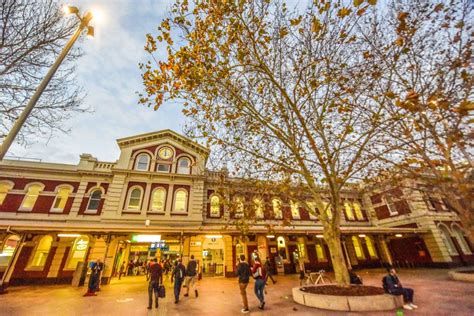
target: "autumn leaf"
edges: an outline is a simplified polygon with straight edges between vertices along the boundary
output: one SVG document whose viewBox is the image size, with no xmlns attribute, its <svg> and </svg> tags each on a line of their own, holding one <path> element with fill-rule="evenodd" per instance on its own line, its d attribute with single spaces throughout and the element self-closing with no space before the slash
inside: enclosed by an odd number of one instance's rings
<svg viewBox="0 0 474 316">
<path fill-rule="evenodd" d="M 361 5 L 364 1 L 365 0 L 354 0 L 353 3 L 355 7 L 357 7 Z"/>
<path fill-rule="evenodd" d="M 342 8 L 338 11 L 337 16 L 341 18 L 343 18 L 349 15 L 353 11 L 349 8 L 344 8 L 346 7 Z"/>
<path fill-rule="evenodd" d="M 302 16 L 297 17 L 299 18 L 292 19 L 291 18 L 290 23 L 292 26 L 296 26 L 300 24 L 302 20 Z"/>
<path fill-rule="evenodd" d="M 371 5 L 376 5 L 377 4 L 377 0 L 367 0 L 367 2 Z"/>
<path fill-rule="evenodd" d="M 313 16 L 311 23 L 311 31 L 314 33 L 319 33 L 322 29 L 322 25 L 318 18 L 314 17 Z"/>
<path fill-rule="evenodd" d="M 287 28 L 286 27 L 282 27 L 284 28 L 281 28 L 279 32 L 280 38 L 284 38 L 285 36 L 289 34 L 289 32 Z"/>
</svg>

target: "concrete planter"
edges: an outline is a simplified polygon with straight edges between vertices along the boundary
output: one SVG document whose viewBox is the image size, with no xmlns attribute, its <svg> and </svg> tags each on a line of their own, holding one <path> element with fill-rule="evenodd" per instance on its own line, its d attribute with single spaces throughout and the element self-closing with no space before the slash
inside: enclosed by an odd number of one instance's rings
<svg viewBox="0 0 474 316">
<path fill-rule="evenodd" d="M 305 292 L 300 290 L 300 287 L 296 287 L 292 289 L 293 298 L 295 302 L 306 306 L 329 310 L 346 311 L 380 311 L 396 309 L 403 306 L 403 300 L 401 296 L 395 296 L 386 294 L 363 296 L 342 296 L 317 294 Z"/>
<path fill-rule="evenodd" d="M 474 271 L 474 267 L 470 267 L 466 268 L 462 268 L 447 272 L 449 276 L 452 280 L 461 281 L 474 283 L 474 273 L 463 273 L 463 271 Z"/>
</svg>

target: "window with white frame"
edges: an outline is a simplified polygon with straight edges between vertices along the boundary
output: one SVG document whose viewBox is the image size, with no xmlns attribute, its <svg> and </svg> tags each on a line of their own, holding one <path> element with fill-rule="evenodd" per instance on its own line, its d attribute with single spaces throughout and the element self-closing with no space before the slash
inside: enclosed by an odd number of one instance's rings
<svg viewBox="0 0 474 316">
<path fill-rule="evenodd" d="M 31 210 L 34 206 L 39 196 L 39 195 L 43 188 L 43 186 L 39 184 L 35 184 L 28 186 L 28 188 L 25 196 L 21 205 L 21 209 L 27 210 Z"/>
<path fill-rule="evenodd" d="M 367 248 L 369 255 L 372 259 L 374 259 L 378 258 L 377 253 L 375 249 L 374 244 L 371 237 L 369 236 L 365 236 L 365 240 Z"/>
<path fill-rule="evenodd" d="M 273 213 L 275 218 L 278 219 L 282 219 L 283 217 L 283 215 L 281 205 L 281 200 L 277 199 L 273 199 L 272 201 Z"/>
<path fill-rule="evenodd" d="M 142 195 L 143 191 L 142 188 L 138 187 L 132 187 L 129 193 L 127 205 L 127 209 L 130 210 L 139 210 L 141 205 Z"/>
<path fill-rule="evenodd" d="M 100 189 L 96 189 L 90 193 L 89 201 L 87 207 L 87 211 L 97 211 L 99 207 L 102 195 L 102 191 Z"/>
<path fill-rule="evenodd" d="M 355 220 L 354 214 L 351 206 L 350 202 L 346 201 L 344 204 L 346 217 L 347 220 L 351 221 Z"/>
<path fill-rule="evenodd" d="M 177 173 L 180 174 L 190 174 L 190 169 L 191 163 L 190 159 L 186 157 L 183 157 L 179 159 L 177 165 Z"/>
<path fill-rule="evenodd" d="M 253 200 L 255 215 L 257 219 L 261 219 L 264 218 L 264 206 L 263 202 L 261 198 L 256 197 Z"/>
<path fill-rule="evenodd" d="M 58 188 L 57 193 L 55 199 L 53 203 L 52 210 L 50 211 L 57 212 L 62 212 L 64 209 L 66 205 L 68 199 L 72 191 L 71 187 L 65 186 L 63 186 Z"/>
<path fill-rule="evenodd" d="M 317 218 L 318 213 L 316 205 L 316 202 L 312 201 L 310 201 L 306 202 L 306 203 L 309 209 L 308 211 L 309 217 L 309 218 L 314 220 L 318 218 L 318 216 Z"/>
<path fill-rule="evenodd" d="M 187 201 L 188 195 L 187 191 L 183 189 L 180 189 L 175 192 L 174 207 L 174 212 L 181 213 L 187 212 Z"/>
<path fill-rule="evenodd" d="M 295 201 L 290 201 L 291 214 L 293 219 L 300 219 L 299 203 Z"/>
<path fill-rule="evenodd" d="M 9 182 L 0 182 L 0 205 L 2 205 L 9 191 L 13 188 L 13 184 Z"/>
<path fill-rule="evenodd" d="M 148 154 L 142 153 L 143 154 L 139 154 L 136 159 L 135 170 L 146 171 L 148 171 L 149 170 L 150 158 Z"/>
<path fill-rule="evenodd" d="M 385 195 L 383 198 L 384 201 L 387 206 L 388 210 L 389 210 L 389 214 L 392 216 L 394 215 L 398 215 L 398 212 L 396 208 L 395 204 L 391 195 Z"/>
<path fill-rule="evenodd" d="M 154 212 L 165 212 L 166 191 L 165 189 L 160 187 L 161 188 L 156 188 L 153 192 L 152 197 L 151 210 Z"/>
<path fill-rule="evenodd" d="M 44 267 L 51 248 L 53 242 L 53 238 L 51 236 L 47 235 L 48 236 L 43 236 L 39 241 L 30 261 L 29 267 L 35 268 L 40 267 Z"/>
<path fill-rule="evenodd" d="M 159 172 L 165 173 L 169 173 L 171 169 L 171 164 L 159 163 L 158 163 L 156 167 L 156 171 Z"/>
<path fill-rule="evenodd" d="M 365 260 L 365 256 L 362 248 L 360 242 L 359 237 L 355 236 L 352 236 L 352 242 L 355 252 L 357 259 Z"/>
<path fill-rule="evenodd" d="M 333 216 L 333 214 L 331 205 L 327 202 L 322 201 L 324 202 L 322 202 L 324 208 L 324 212 L 325 212 L 328 219 L 328 220 L 332 220 Z"/>
<path fill-rule="evenodd" d="M 364 215 L 362 211 L 361 206 L 359 202 L 354 202 L 353 204 L 353 208 L 355 212 L 355 217 L 356 215 L 357 220 L 362 221 L 364 220 Z"/>
<path fill-rule="evenodd" d="M 215 195 L 213 195 L 210 199 L 210 216 L 213 217 L 219 217 L 220 215 L 220 200 L 219 196 Z"/>
</svg>

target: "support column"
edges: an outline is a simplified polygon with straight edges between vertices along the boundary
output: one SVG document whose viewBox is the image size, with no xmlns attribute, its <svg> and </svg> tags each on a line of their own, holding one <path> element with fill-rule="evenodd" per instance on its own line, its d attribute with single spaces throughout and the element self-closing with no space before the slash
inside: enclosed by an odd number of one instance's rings
<svg viewBox="0 0 474 316">
<path fill-rule="evenodd" d="M 386 262 L 391 265 L 393 265 L 392 257 L 389 250 L 386 240 L 385 236 L 383 235 L 379 235 L 378 239 L 378 243 L 380 247 L 381 251 L 382 259 Z"/>
<path fill-rule="evenodd" d="M 351 261 L 349 256 L 346 244 L 345 238 L 343 236 L 342 238 L 342 242 L 344 253 L 346 260 L 347 267 L 348 269 L 352 269 Z"/>
<path fill-rule="evenodd" d="M 7 288 L 15 266 L 22 249 L 24 244 L 24 242 L 26 235 L 25 233 L 22 233 L 17 245 L 7 266 L 2 277 L 0 285 L 0 294 L 5 294 L 8 292 Z"/>
</svg>

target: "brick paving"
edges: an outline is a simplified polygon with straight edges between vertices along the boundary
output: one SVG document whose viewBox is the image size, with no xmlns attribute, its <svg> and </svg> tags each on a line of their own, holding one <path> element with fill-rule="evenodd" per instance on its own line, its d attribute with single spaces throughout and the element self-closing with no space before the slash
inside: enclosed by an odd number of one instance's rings
<svg viewBox="0 0 474 316">
<path fill-rule="evenodd" d="M 144 276 L 124 277 L 121 281 L 114 279 L 109 286 L 104 286 L 96 297 L 81 297 L 86 288 L 75 288 L 66 285 L 10 287 L 8 294 L 0 296 L 0 315 L 36 315 L 40 316 L 59 315 L 183 315 L 189 316 L 198 315 L 240 315 L 241 301 L 236 279 L 216 278 L 205 278 L 198 283 L 199 297 L 182 298 L 179 304 L 175 305 L 170 281 L 166 279 L 167 297 L 160 301 L 160 308 L 147 311 L 147 284 Z M 439 269 L 401 269 L 398 274 L 404 286 L 415 288 L 415 303 L 420 307 L 414 311 L 404 311 L 404 315 L 474 315 L 474 284 L 451 281 L 447 278 L 447 270 Z M 262 312 L 257 307 L 257 301 L 253 293 L 253 282 L 249 285 L 248 292 L 251 315 L 397 315 L 397 310 L 374 313 L 338 313 L 301 306 L 293 302 L 291 296 L 291 288 L 298 285 L 298 279 L 296 275 L 290 276 L 277 276 L 277 284 L 267 286 L 266 307 Z M 381 286 L 381 279 L 384 273 L 380 268 L 375 270 L 364 270 L 357 272 L 364 278 L 364 283 L 368 285 Z"/>
</svg>

